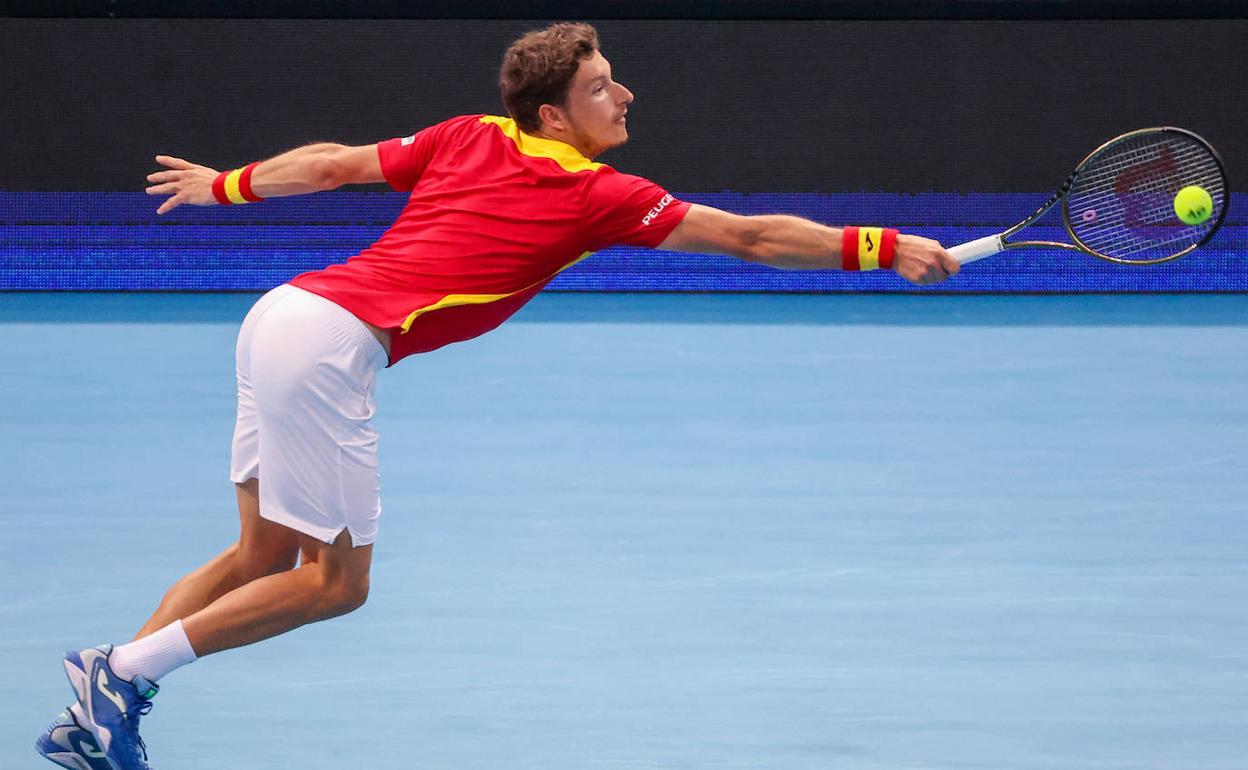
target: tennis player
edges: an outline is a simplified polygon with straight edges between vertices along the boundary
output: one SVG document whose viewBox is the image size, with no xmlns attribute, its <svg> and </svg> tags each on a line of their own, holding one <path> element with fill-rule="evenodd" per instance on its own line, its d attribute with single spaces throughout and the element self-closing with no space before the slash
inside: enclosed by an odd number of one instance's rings
<svg viewBox="0 0 1248 770">
<path fill-rule="evenodd" d="M 937 242 L 880 228 L 832 228 L 791 216 L 741 216 L 678 200 L 660 186 L 593 160 L 628 139 L 626 116 L 634 95 L 614 78 L 592 26 L 561 23 L 523 36 L 506 51 L 499 83 L 509 116 L 458 116 L 409 136 L 360 147 L 316 143 L 227 173 L 169 156 L 156 156 L 165 169 L 149 175 L 148 194 L 169 196 L 156 211 L 163 215 L 182 205 L 231 205 L 382 181 L 410 196 L 401 215 L 379 240 L 345 263 L 298 276 L 264 295 L 244 318 L 236 349 L 238 404 L 231 463 L 242 530 L 236 543 L 170 588 L 155 612 L 129 643 L 70 652 L 63 661 L 77 698 L 36 743 L 41 755 L 74 770 L 136 770 L 149 767 L 138 728 L 164 675 L 205 655 L 250 644 L 359 608 L 368 596 L 371 558 L 381 512 L 373 393 L 376 374 L 406 357 L 480 335 L 500 325 L 562 271 L 613 243 L 731 256 L 781 268 L 892 269 L 915 284 L 937 283 L 959 267 Z"/>
</svg>

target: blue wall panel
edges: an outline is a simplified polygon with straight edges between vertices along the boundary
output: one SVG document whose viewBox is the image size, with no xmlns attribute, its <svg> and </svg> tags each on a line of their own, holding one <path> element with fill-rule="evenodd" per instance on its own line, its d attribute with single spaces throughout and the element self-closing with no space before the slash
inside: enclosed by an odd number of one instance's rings
<svg viewBox="0 0 1248 770">
<path fill-rule="evenodd" d="M 0 290 L 176 290 L 181 291 L 264 290 L 302 272 L 346 260 L 380 235 L 400 211 L 406 196 L 390 193 L 335 192 L 275 200 L 242 207 L 181 208 L 161 218 L 154 215 L 157 200 L 140 193 L 0 192 Z M 1235 194 L 1226 224 L 1209 245 L 1183 260 L 1152 267 L 1124 267 L 1062 251 L 1026 249 L 1008 252 L 972 265 L 954 280 L 921 291 L 984 292 L 1121 292 L 1248 291 L 1248 245 L 1242 217 L 1245 194 Z M 885 224 L 951 244 L 999 231 L 1030 214 L 1049 193 L 975 194 L 939 193 L 747 194 L 681 194 L 684 199 L 747 214 L 790 213 L 830 224 Z M 834 271 L 781 271 L 722 257 L 615 248 L 603 251 L 555 279 L 550 288 L 571 291 L 841 292 L 918 290 L 890 273 L 846 274 Z M 1051 213 L 1048 227 L 1033 230 L 1036 237 L 1063 240 L 1059 220 Z"/>
</svg>

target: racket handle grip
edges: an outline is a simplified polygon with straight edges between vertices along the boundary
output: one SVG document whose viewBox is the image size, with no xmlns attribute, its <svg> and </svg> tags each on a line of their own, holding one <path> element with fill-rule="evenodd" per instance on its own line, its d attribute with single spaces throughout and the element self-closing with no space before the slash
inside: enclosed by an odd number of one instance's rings
<svg viewBox="0 0 1248 770">
<path fill-rule="evenodd" d="M 1000 235 L 996 234 L 954 246 L 946 250 L 961 264 L 972 262 L 997 253 L 1005 249 Z"/>
</svg>

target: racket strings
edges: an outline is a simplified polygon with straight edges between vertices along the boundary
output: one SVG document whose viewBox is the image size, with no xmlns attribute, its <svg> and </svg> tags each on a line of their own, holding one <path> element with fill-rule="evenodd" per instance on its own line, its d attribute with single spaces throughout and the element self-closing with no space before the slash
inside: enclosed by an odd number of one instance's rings
<svg viewBox="0 0 1248 770">
<path fill-rule="evenodd" d="M 1171 131 L 1159 131 L 1124 138 L 1101 149 L 1082 165 L 1068 193 L 1067 216 L 1072 233 L 1086 246 L 1096 252 L 1115 259 L 1141 262 L 1166 258 L 1200 242 L 1218 224 L 1226 199 L 1225 180 L 1220 164 L 1209 148 L 1195 137 Z M 1193 226 L 1181 222 L 1174 211 L 1173 202 L 1178 190 L 1190 185 L 1198 185 L 1210 193 L 1215 209 L 1204 223 Z"/>
<path fill-rule="evenodd" d="M 1173 209 L 1172 201 L 1179 189 L 1186 185 L 1184 180 L 1154 175 L 1137 183 L 1132 194 L 1136 206 L 1120 205 L 1118 193 L 1072 202 L 1075 209 L 1111 214 L 1097 216 L 1091 225 L 1081 219 L 1073 224 L 1081 240 L 1101 252 L 1121 257 L 1151 249 L 1159 249 L 1169 245 L 1185 246 L 1199 241 L 1209 227 L 1194 227 L 1178 221 Z M 1208 189 L 1210 183 L 1208 177 L 1198 174 L 1190 179 Z"/>
<path fill-rule="evenodd" d="M 1087 198 L 1075 201 L 1076 205 L 1100 207 L 1092 210 L 1108 216 L 1097 216 L 1087 226 L 1081 216 L 1080 238 L 1097 240 L 1107 247 L 1120 250 L 1155 247 L 1163 240 L 1192 240 L 1189 226 L 1181 224 L 1173 214 L 1172 199 L 1182 186 L 1195 181 L 1209 182 L 1211 170 L 1216 177 L 1217 165 L 1196 147 L 1188 146 L 1175 153 L 1165 144 L 1156 153 L 1152 147 L 1136 148 L 1104 164 L 1097 174 L 1090 174 L 1080 187 Z M 1146 228 L 1169 225 L 1170 232 L 1159 232 Z M 1177 174 L 1180 168 L 1185 169 L 1184 177 Z"/>
</svg>

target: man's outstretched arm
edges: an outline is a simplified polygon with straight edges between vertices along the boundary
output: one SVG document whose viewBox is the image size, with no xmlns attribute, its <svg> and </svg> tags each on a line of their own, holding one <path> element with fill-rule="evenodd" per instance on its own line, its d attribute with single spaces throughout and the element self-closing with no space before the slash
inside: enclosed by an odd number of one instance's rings
<svg viewBox="0 0 1248 770">
<path fill-rule="evenodd" d="M 353 147 L 329 143 L 318 143 L 295 149 L 260 163 L 252 171 L 250 178 L 251 190 L 260 198 L 278 197 L 330 190 L 345 184 L 358 184 L 384 181 L 376 144 Z M 155 161 L 168 168 L 148 175 L 147 180 L 154 184 L 145 189 L 149 195 L 170 195 L 157 210 L 157 214 L 164 214 L 182 204 L 201 205 L 217 205 L 211 186 L 218 174 L 218 170 L 170 156 L 158 155 Z"/>
<path fill-rule="evenodd" d="M 658 248 L 686 252 L 722 254 L 783 269 L 842 269 L 842 230 L 792 216 L 779 215 L 742 216 L 694 203 L 680 223 Z M 915 284 L 936 283 L 957 272 L 959 265 L 935 240 L 903 234 L 897 237 L 892 270 Z"/>
</svg>

